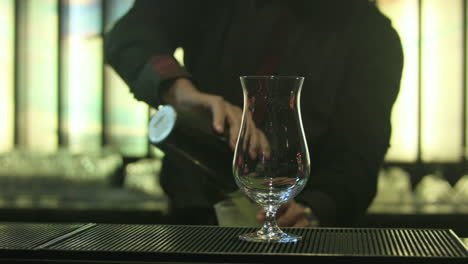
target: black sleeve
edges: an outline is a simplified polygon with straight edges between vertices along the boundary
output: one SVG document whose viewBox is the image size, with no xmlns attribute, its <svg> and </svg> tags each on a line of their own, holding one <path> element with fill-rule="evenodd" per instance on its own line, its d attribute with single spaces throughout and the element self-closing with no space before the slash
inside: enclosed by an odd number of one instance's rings
<svg viewBox="0 0 468 264">
<path fill-rule="evenodd" d="M 122 17 L 105 37 L 105 46 L 104 51 L 106 63 L 110 64 L 113 68 L 126 83 L 137 100 L 143 101 L 150 105 L 155 106 L 160 105 L 159 90 L 162 82 L 180 77 L 189 77 L 190 75 L 174 58 L 172 54 L 177 47 L 184 46 L 196 33 L 196 21 L 199 9 L 196 1 L 172 0 L 168 1 L 158 0 L 137 0 L 127 14 Z"/>
<path fill-rule="evenodd" d="M 389 144 L 391 131 L 391 111 L 399 90 L 403 64 L 403 54 L 399 36 L 392 27 L 390 21 L 379 13 L 352 28 L 348 38 L 349 39 L 343 82 L 337 93 L 337 98 L 333 116 L 326 134 L 315 148 L 309 151 L 316 153 L 314 162 L 318 164 L 315 173 L 304 190 L 296 200 L 309 205 L 316 213 L 321 223 L 326 226 L 349 226 L 360 216 L 364 214 L 376 193 L 378 172 L 386 154 Z"/>
</svg>

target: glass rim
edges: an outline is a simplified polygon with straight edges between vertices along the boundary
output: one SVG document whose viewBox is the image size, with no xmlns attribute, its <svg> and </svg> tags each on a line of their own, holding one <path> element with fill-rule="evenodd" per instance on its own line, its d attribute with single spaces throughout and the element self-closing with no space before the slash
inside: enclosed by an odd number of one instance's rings
<svg viewBox="0 0 468 264">
<path fill-rule="evenodd" d="M 244 75 L 239 77 L 242 79 L 291 79 L 302 80 L 306 78 L 302 76 L 284 75 L 248 75 Z"/>
</svg>

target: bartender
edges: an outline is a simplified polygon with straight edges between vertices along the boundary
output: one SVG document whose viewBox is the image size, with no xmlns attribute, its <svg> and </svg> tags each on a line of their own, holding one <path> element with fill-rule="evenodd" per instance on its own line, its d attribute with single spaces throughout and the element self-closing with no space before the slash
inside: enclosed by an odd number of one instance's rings
<svg viewBox="0 0 468 264">
<path fill-rule="evenodd" d="M 391 111 L 399 90 L 403 63 L 403 56 L 400 40 L 389 19 L 382 15 L 373 2 L 366 0 L 291 0 L 287 1 L 247 0 L 230 1 L 210 0 L 137 0 L 129 12 L 120 19 L 105 38 L 105 58 L 126 83 L 135 97 L 153 107 L 169 104 L 179 112 L 188 112 L 201 107 L 211 113 L 213 129 L 218 133 L 229 132 L 228 144 L 233 151 L 240 125 L 243 101 L 239 75 L 292 75 L 305 77 L 301 98 L 302 118 L 311 158 L 311 175 L 306 187 L 296 198 L 283 206 L 278 212 L 278 225 L 283 226 L 305 227 L 318 223 L 322 226 L 350 226 L 366 211 L 376 192 L 377 175 L 388 148 L 391 132 Z M 166 152 L 160 177 L 160 182 L 170 201 L 170 213 L 175 224 L 217 224 L 213 205 L 229 197 L 225 190 L 207 179 L 204 171 L 192 165 L 181 165 L 181 159 Z M 184 49 L 184 68 L 175 60 L 172 54 L 178 46 Z M 260 209 L 256 214 L 257 221 L 263 221 L 264 213 Z M 228 183 L 234 186 L 234 180 L 230 179 Z"/>
</svg>

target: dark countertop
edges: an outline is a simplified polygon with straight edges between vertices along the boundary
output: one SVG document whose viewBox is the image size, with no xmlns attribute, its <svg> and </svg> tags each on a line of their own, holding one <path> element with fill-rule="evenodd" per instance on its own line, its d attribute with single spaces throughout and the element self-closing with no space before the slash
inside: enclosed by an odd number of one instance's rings
<svg viewBox="0 0 468 264">
<path fill-rule="evenodd" d="M 358 226 L 361 227 L 390 228 L 445 228 L 452 229 L 459 237 L 468 237 L 468 214 L 412 214 L 384 213 L 377 214 L 369 213 L 360 219 Z"/>
<path fill-rule="evenodd" d="M 81 223 L 71 224 L 49 223 L 36 224 L 28 223 L 0 223 L 0 263 L 32 263 L 52 262 L 57 263 L 159 263 L 163 262 L 232 263 L 267 263 L 275 261 L 301 263 L 456 263 L 467 263 L 468 252 L 457 236 L 449 230 L 413 229 L 373 229 L 351 228 L 283 228 L 287 232 L 302 236 L 304 238 L 296 243 L 248 243 L 238 239 L 239 234 L 253 232 L 257 228 L 245 227 L 189 226 L 173 225 L 136 225 Z"/>
<path fill-rule="evenodd" d="M 8 184 L 2 183 L 0 177 L 0 221 L 41 222 L 92 222 L 115 223 L 163 223 L 167 221 L 163 217 L 167 210 L 167 199 L 163 196 L 149 195 L 141 192 L 119 187 L 112 186 L 97 182 L 76 182 L 42 179 L 18 181 Z"/>
</svg>

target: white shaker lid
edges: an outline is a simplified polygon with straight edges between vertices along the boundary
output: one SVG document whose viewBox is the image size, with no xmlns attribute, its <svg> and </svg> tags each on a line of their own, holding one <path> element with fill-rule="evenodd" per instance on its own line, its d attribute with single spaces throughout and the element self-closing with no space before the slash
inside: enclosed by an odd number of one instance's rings
<svg viewBox="0 0 468 264">
<path fill-rule="evenodd" d="M 169 105 L 164 106 L 159 108 L 155 114 L 151 118 L 149 124 L 148 135 L 150 142 L 154 144 L 158 144 L 164 141 L 169 135 L 173 129 L 175 125 L 177 117 L 177 114 L 173 107 Z"/>
</svg>

